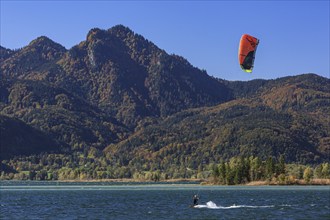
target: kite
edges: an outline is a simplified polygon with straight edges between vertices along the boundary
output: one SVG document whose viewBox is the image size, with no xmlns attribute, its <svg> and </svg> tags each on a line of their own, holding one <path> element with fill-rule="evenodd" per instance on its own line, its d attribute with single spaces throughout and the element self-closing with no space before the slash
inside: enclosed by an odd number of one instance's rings
<svg viewBox="0 0 330 220">
<path fill-rule="evenodd" d="M 239 50 L 238 55 L 239 63 L 243 71 L 251 73 L 253 68 L 254 61 L 257 47 L 259 43 L 259 40 L 256 38 L 247 34 L 243 34 L 240 40 Z"/>
</svg>

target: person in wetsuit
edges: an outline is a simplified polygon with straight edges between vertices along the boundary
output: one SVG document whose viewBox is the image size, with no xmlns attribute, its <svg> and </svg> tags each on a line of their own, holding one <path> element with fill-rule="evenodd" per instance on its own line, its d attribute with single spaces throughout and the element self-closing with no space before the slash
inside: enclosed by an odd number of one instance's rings
<svg viewBox="0 0 330 220">
<path fill-rule="evenodd" d="M 198 203 L 199 197 L 196 195 L 194 195 L 193 198 L 193 204 L 194 206 L 198 205 Z"/>
</svg>

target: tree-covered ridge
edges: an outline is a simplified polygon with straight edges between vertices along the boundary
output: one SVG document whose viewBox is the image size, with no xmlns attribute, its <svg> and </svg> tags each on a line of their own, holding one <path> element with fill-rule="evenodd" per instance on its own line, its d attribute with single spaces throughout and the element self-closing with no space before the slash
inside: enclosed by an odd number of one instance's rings
<svg viewBox="0 0 330 220">
<path fill-rule="evenodd" d="M 18 118 L 29 124 L 33 122 L 42 122 L 35 124 L 37 128 L 49 130 L 47 123 L 54 121 L 64 124 L 70 120 L 60 120 L 56 113 L 61 101 L 65 112 L 70 111 L 71 115 L 81 122 L 78 109 L 85 109 L 87 105 L 92 107 L 121 126 L 111 126 L 110 132 L 107 128 L 103 132 L 116 133 L 119 138 L 104 138 L 108 144 L 122 140 L 127 136 L 123 130 L 134 131 L 136 127 L 149 121 L 148 117 L 156 117 L 165 116 L 188 108 L 214 104 L 225 101 L 229 96 L 226 87 L 200 70 L 194 67 L 186 60 L 179 56 L 169 55 L 149 41 L 125 27 L 119 25 L 108 30 L 92 29 L 84 41 L 69 50 L 45 37 L 38 38 L 25 47 L 7 56 L 3 56 L 1 67 L 1 113 L 13 117 Z M 69 131 L 74 133 L 78 129 L 75 125 L 73 129 L 63 129 L 59 136 L 57 130 L 51 129 L 55 136 L 71 146 L 82 145 L 90 147 L 91 142 L 77 141 L 84 132 L 78 131 L 79 135 L 72 141 L 68 138 L 63 138 L 64 133 Z M 71 104 L 72 99 L 81 101 Z M 70 106 L 76 109 L 66 109 Z M 34 118 L 25 114 L 32 114 Z M 32 88 L 32 92 L 26 90 Z M 78 126 L 84 126 L 84 122 Z M 105 147 L 103 143 L 98 145 Z"/>
<path fill-rule="evenodd" d="M 12 55 L 15 51 L 5 48 L 1 46 L 0 47 L 0 62 L 4 61 L 6 59 L 11 56 L 12 56 Z"/>
<path fill-rule="evenodd" d="M 122 26 L 116 26 L 108 30 L 93 29 L 88 33 L 86 41 L 82 42 L 68 51 L 64 58 L 58 62 L 65 72 L 73 78 L 73 82 L 74 88 L 73 92 L 96 104 L 130 127 L 134 127 L 139 120 L 147 116 L 164 116 L 189 108 L 215 104 L 228 100 L 230 96 L 225 86 L 216 80 L 210 77 L 204 72 L 194 67 L 184 59 L 178 56 L 168 54 L 141 36 Z"/>
<path fill-rule="evenodd" d="M 185 165 L 194 164 L 193 168 L 204 161 L 209 163 L 239 155 L 246 157 L 256 155 L 263 159 L 270 155 L 277 156 L 284 154 L 287 161 L 303 163 L 316 163 L 327 160 L 330 152 L 329 133 L 329 119 L 328 114 L 330 95 L 326 87 L 329 80 L 313 75 L 303 75 L 289 78 L 262 82 L 262 89 L 258 80 L 253 90 L 258 91 L 254 93 L 248 98 L 238 99 L 212 107 L 187 110 L 173 115 L 157 124 L 146 127 L 140 130 L 127 139 L 116 145 L 109 146 L 106 150 L 116 155 L 126 154 L 122 166 L 131 163 L 139 163 L 146 158 L 152 163 L 156 163 L 161 166 L 168 161 L 179 164 L 185 161 Z M 236 91 L 238 87 L 232 85 L 231 89 Z M 298 109 L 296 103 L 301 103 Z M 272 98 L 276 104 L 271 103 Z M 254 81 L 247 84 L 253 85 Z M 311 81 L 306 80 L 310 77 Z M 281 91 L 289 91 L 289 93 Z"/>
<path fill-rule="evenodd" d="M 60 59 L 64 54 L 67 50 L 62 46 L 54 42 L 48 38 L 43 36 L 32 41 L 29 45 L 10 54 L 1 58 L 1 75 L 3 79 L 29 78 L 40 80 L 44 78 L 39 76 L 55 65 L 56 61 Z"/>
<path fill-rule="evenodd" d="M 79 97 L 73 95 L 64 89 L 40 82 L 36 81 L 22 80 L 18 80 L 14 82 L 6 82 L 2 87 L 7 93 L 2 101 L 2 114 L 15 118 L 20 119 L 22 124 L 25 123 L 44 133 L 48 138 L 57 140 L 59 146 L 65 147 L 65 151 L 78 150 L 83 150 L 84 148 L 95 147 L 102 149 L 110 143 L 115 143 L 128 133 L 127 129 L 115 119 L 106 114 Z M 2 135 L 14 138 L 15 132 L 9 133 L 5 129 Z M 20 155 L 18 150 L 15 154 L 5 154 L 8 156 Z M 2 148 L 10 144 L 4 141 L 2 145 Z M 30 153 L 34 153 L 33 146 Z M 7 147 L 15 148 L 15 145 Z M 36 149 L 41 146 L 35 145 Z M 47 147 L 43 149 L 47 152 Z M 27 154 L 22 152 L 20 154 Z"/>
<path fill-rule="evenodd" d="M 156 125 L 152 125 L 140 130 L 119 144 L 108 147 L 106 151 L 118 156 L 125 155 L 121 165 L 144 163 L 147 159 L 151 164 L 157 164 L 163 169 L 170 164 L 184 165 L 194 168 L 202 163 L 210 163 L 240 155 L 246 157 L 255 155 L 265 160 L 269 155 L 278 156 L 284 154 L 287 161 L 303 163 L 316 163 L 326 160 L 329 153 L 329 142 L 322 141 L 329 137 L 329 123 L 316 123 L 312 117 L 304 114 L 299 115 L 280 112 L 258 103 L 249 101 L 249 103 L 235 101 L 232 106 L 228 103 L 214 107 L 190 110 L 175 114 Z"/>
</svg>

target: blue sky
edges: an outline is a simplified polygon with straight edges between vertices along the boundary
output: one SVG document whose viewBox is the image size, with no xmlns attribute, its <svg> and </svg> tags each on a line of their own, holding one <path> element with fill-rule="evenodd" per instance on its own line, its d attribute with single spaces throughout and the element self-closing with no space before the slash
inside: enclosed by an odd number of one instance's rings
<svg viewBox="0 0 330 220">
<path fill-rule="evenodd" d="M 86 35 L 91 28 L 97 27 L 107 29 L 115 25 L 120 24 L 127 26 L 135 32 L 142 35 L 170 54 L 175 54 L 183 56 L 193 65 L 201 69 L 205 69 L 209 75 L 229 80 L 250 80 L 258 78 L 269 79 L 312 72 L 329 78 L 329 1 L 201 1 L 17 1 L 1 0 L 1 46 L 11 49 L 21 48 L 37 37 L 44 35 L 61 44 L 68 49 L 86 39 Z M 238 64 L 238 46 L 240 38 L 245 32 L 261 39 L 257 52 L 253 74 L 243 72 Z"/>
</svg>

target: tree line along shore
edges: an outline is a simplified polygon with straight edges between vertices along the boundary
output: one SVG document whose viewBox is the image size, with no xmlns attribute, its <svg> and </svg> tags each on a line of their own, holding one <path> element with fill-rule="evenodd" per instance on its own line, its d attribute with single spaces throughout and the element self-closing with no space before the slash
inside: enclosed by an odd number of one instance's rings
<svg viewBox="0 0 330 220">
<path fill-rule="evenodd" d="M 304 165 L 300 164 L 286 163 L 283 154 L 278 158 L 270 157 L 265 160 L 255 156 L 245 157 L 233 157 L 229 160 L 217 163 L 203 164 L 198 165 L 196 169 L 184 166 L 178 166 L 157 168 L 153 166 L 143 169 L 132 166 L 120 166 L 115 164 L 111 164 L 106 158 L 98 158 L 84 157 L 84 155 L 76 155 L 76 157 L 58 154 L 47 154 L 36 156 L 17 157 L 10 160 L 2 160 L 1 167 L 0 180 L 64 181 L 69 181 L 76 182 L 80 181 L 99 182 L 163 182 L 193 182 L 205 184 L 228 185 L 330 185 L 330 164 L 326 162 L 314 165 Z"/>
</svg>

